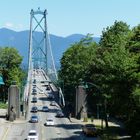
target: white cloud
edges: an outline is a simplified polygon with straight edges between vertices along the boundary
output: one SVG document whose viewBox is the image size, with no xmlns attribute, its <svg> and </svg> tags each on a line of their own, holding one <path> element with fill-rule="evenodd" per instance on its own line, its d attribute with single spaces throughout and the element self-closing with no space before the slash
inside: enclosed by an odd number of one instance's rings
<svg viewBox="0 0 140 140">
<path fill-rule="evenodd" d="M 4 27 L 11 28 L 15 27 L 14 26 L 13 23 L 8 22 L 6 23 L 5 23 Z"/>
<path fill-rule="evenodd" d="M 4 24 L 4 27 L 14 30 L 18 31 L 23 30 L 23 24 L 14 24 L 10 22 L 8 22 Z"/>
</svg>

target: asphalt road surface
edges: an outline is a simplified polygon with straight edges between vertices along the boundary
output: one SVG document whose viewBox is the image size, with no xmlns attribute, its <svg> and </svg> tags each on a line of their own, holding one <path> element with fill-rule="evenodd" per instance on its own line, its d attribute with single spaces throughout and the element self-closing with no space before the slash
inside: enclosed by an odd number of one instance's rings
<svg viewBox="0 0 140 140">
<path fill-rule="evenodd" d="M 15 124 L 9 125 L 8 126 L 8 130 L 7 135 L 5 140 L 26 140 L 29 132 L 31 130 L 37 130 L 37 131 L 39 135 L 39 140 L 97 140 L 97 138 L 89 137 L 84 136 L 81 131 L 81 127 L 80 124 L 73 123 L 71 122 L 66 118 L 57 118 L 56 116 L 56 112 L 61 109 L 57 103 L 56 102 L 55 106 L 51 106 L 50 104 L 52 100 L 50 99 L 48 99 L 48 95 L 51 94 L 56 94 L 50 89 L 51 90 L 46 90 L 46 86 L 43 85 L 48 84 L 49 84 L 44 76 L 42 72 L 42 70 L 34 70 L 32 76 L 32 82 L 30 85 L 30 92 L 28 105 L 27 114 L 27 121 Z M 38 116 L 39 120 L 39 122 L 37 123 L 31 123 L 29 122 L 30 118 L 33 114 L 36 114 Z M 45 126 L 44 124 L 47 118 L 52 118 L 54 121 L 54 126 Z M 38 107 L 38 112 L 36 113 L 32 113 L 31 110 L 32 106 L 34 106 L 34 105 Z M 49 112 L 44 112 L 43 113 L 42 108 L 45 104 L 46 105 L 49 107 Z M 32 89 L 34 88 L 33 85 L 36 85 L 35 89 L 37 90 L 37 95 L 32 95 Z M 37 103 L 32 103 L 32 99 L 34 96 L 37 97 Z M 36 83 L 33 83 L 34 79 L 36 79 Z M 47 82 L 42 82 L 42 81 L 46 81 Z"/>
</svg>

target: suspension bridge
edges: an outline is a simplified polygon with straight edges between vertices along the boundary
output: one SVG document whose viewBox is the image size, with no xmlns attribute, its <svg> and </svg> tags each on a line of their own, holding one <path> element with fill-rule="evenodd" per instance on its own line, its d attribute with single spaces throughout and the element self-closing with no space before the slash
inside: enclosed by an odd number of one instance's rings
<svg viewBox="0 0 140 140">
<path fill-rule="evenodd" d="M 65 106 L 65 102 L 63 94 L 61 89 L 62 88 L 57 85 L 56 87 L 56 82 L 57 84 L 59 80 L 58 77 L 53 56 L 51 43 L 50 38 L 48 31 L 47 22 L 47 10 L 41 11 L 39 7 L 37 11 L 35 11 L 32 9 L 30 13 L 30 27 L 29 42 L 28 61 L 28 70 L 27 81 L 25 86 L 24 95 L 24 101 L 27 103 L 31 92 L 31 88 L 32 84 L 35 79 L 35 77 L 33 73 L 38 70 L 41 71 L 41 75 L 43 76 L 44 82 L 52 88 L 54 92 L 58 94 L 58 104 L 62 106 Z M 39 37 L 36 33 L 38 31 L 41 32 Z"/>
</svg>

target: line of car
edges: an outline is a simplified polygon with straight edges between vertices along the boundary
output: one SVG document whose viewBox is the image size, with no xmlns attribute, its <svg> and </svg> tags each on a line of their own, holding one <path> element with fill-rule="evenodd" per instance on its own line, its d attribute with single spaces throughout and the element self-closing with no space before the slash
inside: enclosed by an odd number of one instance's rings
<svg viewBox="0 0 140 140">
<path fill-rule="evenodd" d="M 33 80 L 33 84 L 32 93 L 33 96 L 31 100 L 31 103 L 34 103 L 34 104 L 31 109 L 31 110 L 29 111 L 33 113 L 30 118 L 29 122 L 32 123 L 37 123 L 39 122 L 39 118 L 36 113 L 39 111 L 39 110 L 35 103 L 38 103 L 37 102 L 38 100 L 36 96 L 38 91 L 36 89 L 37 85 L 36 87 L 36 80 Z M 36 130 L 30 130 L 28 136 L 28 140 L 38 140 L 38 134 Z M 48 100 L 50 100 L 50 106 L 56 106 L 56 102 L 54 100 L 54 95 L 51 93 L 50 92 L 47 96 Z M 54 126 L 55 124 L 55 123 L 52 117 L 48 117 L 50 118 L 47 118 L 44 124 L 44 126 Z M 56 113 L 56 116 L 54 117 L 60 117 L 58 118 L 64 117 L 64 115 L 62 111 L 60 110 L 59 109 Z M 49 107 L 46 105 L 44 105 L 40 111 L 45 112 L 49 112 Z M 48 87 L 47 85 L 46 90 L 48 90 L 49 92 L 50 88 L 49 85 Z M 42 94 L 45 92 L 41 91 L 38 93 Z"/>
</svg>

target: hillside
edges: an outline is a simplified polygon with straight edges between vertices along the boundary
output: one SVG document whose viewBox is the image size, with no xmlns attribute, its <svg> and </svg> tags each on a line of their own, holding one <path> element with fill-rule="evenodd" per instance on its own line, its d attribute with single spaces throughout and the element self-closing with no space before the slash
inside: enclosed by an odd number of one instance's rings
<svg viewBox="0 0 140 140">
<path fill-rule="evenodd" d="M 5 28 L 1 28 L 0 31 L 0 46 L 3 47 L 8 46 L 15 47 L 23 57 L 23 64 L 27 64 L 28 59 L 28 55 L 29 37 L 29 31 L 22 31 L 18 32 Z M 73 34 L 69 36 L 65 37 L 62 37 L 50 34 L 50 38 L 52 49 L 53 54 L 55 62 L 57 67 L 59 67 L 59 61 L 61 58 L 64 51 L 66 51 L 66 49 L 70 47 L 70 45 L 74 43 L 75 42 L 79 41 L 81 38 L 85 37 L 85 35 L 79 34 Z M 96 37 L 93 39 L 98 43 L 100 38 Z M 39 36 L 42 34 L 40 32 L 36 32 L 36 35 Z"/>
</svg>

